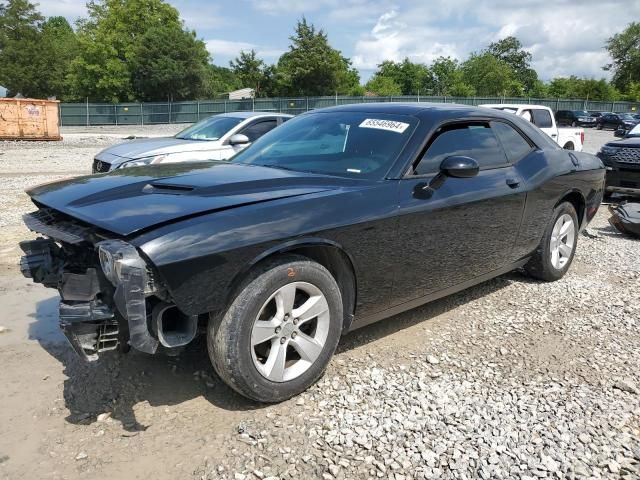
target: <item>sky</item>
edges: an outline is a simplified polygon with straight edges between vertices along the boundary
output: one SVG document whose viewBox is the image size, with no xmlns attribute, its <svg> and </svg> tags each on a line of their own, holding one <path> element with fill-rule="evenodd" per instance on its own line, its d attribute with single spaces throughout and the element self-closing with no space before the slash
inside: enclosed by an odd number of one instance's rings
<svg viewBox="0 0 640 480">
<path fill-rule="evenodd" d="M 187 27 L 196 31 L 199 37 L 205 41 L 216 65 L 226 66 L 242 50 L 254 49 L 268 63 L 275 63 L 280 55 L 287 50 L 296 21 L 303 16 L 328 34 L 330 44 L 352 60 L 364 83 L 382 60 L 399 61 L 407 57 L 413 61 L 427 63 L 442 55 L 464 60 L 471 52 L 480 50 L 492 42 L 514 34 L 533 55 L 532 65 L 543 80 L 572 75 L 600 78 L 610 77 L 601 67 L 611 61 L 604 47 L 607 38 L 624 29 L 627 24 L 640 18 L 640 0 L 431 0 L 427 1 L 331 0 L 222 0 L 215 2 L 204 0 L 169 0 L 171 4 L 178 10 Z M 85 0 L 39 0 L 39 8 L 44 16 L 62 15 L 73 21 L 86 15 Z"/>
</svg>

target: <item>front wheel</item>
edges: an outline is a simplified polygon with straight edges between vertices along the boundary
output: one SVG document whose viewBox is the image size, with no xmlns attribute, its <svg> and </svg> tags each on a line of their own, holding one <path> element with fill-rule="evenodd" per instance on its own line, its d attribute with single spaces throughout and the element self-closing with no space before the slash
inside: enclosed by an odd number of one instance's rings
<svg viewBox="0 0 640 480">
<path fill-rule="evenodd" d="M 244 396 L 262 402 L 280 402 L 298 394 L 305 390 L 323 374 L 337 346 L 342 329 L 343 313 L 341 292 L 333 277 L 323 266 L 304 257 L 298 256 L 286 256 L 266 264 L 256 271 L 245 283 L 223 317 L 210 319 L 207 336 L 209 354 L 215 369 L 225 383 Z"/>
<path fill-rule="evenodd" d="M 563 277 L 571 265 L 576 249 L 578 235 L 578 221 L 575 209 L 571 203 L 565 201 L 555 208 L 552 217 L 539 246 L 530 260 L 525 266 L 525 270 L 534 277 L 546 281 L 554 281 Z"/>
</svg>

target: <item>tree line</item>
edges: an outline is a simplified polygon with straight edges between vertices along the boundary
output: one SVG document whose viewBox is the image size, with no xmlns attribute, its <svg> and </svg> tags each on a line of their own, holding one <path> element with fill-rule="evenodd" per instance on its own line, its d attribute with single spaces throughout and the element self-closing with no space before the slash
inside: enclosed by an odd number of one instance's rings
<svg viewBox="0 0 640 480">
<path fill-rule="evenodd" d="M 241 52 L 227 67 L 215 66 L 205 44 L 194 31 L 186 28 L 176 9 L 162 0 L 90 0 L 87 4 L 88 15 L 72 27 L 64 17 L 44 17 L 29 0 L 0 0 L 0 84 L 6 87 L 11 95 L 19 94 L 37 98 L 56 97 L 64 101 L 149 101 L 212 98 L 239 88 L 252 87 L 257 97 L 344 95 L 379 95 L 496 96 L 572 98 L 587 98 L 595 100 L 640 100 L 640 23 L 632 23 L 623 31 L 610 37 L 605 44 L 613 61 L 602 68 L 612 71 L 612 80 L 565 77 L 543 82 L 531 66 L 532 56 L 516 37 L 510 36 L 493 43 L 462 61 L 449 57 L 440 57 L 429 65 L 409 61 L 383 61 L 367 83 L 361 84 L 359 75 L 349 59 L 330 45 L 327 34 L 303 18 L 297 22 L 287 51 L 273 64 L 267 64 L 254 50 Z"/>
</svg>

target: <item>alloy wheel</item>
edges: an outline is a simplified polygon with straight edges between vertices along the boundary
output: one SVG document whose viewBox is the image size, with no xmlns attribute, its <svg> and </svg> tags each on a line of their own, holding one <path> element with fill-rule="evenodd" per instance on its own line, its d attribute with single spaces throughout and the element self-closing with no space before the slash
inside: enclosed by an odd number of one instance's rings
<svg viewBox="0 0 640 480">
<path fill-rule="evenodd" d="M 551 236 L 550 242 L 551 262 L 553 267 L 559 270 L 563 268 L 570 259 L 575 245 L 575 232 L 574 223 L 572 217 L 565 213 L 559 217 L 554 225 Z"/>
<path fill-rule="evenodd" d="M 330 315 L 328 302 L 322 292 L 315 285 L 305 282 L 292 282 L 281 287 L 265 302 L 253 324 L 251 336 L 251 351 L 254 365 L 261 375 L 273 382 L 285 382 L 297 378 L 310 368 L 320 355 L 327 340 L 330 324 Z"/>
</svg>

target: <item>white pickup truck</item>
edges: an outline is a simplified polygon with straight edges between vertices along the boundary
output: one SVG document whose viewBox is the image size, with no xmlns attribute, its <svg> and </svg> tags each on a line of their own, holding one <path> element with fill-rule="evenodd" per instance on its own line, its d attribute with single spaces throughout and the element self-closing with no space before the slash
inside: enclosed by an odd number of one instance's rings
<svg viewBox="0 0 640 480">
<path fill-rule="evenodd" d="M 535 125 L 548 135 L 560 146 L 565 149 L 570 150 L 582 151 L 584 140 L 584 130 L 581 128 L 558 128 L 552 110 L 548 107 L 540 105 L 522 104 L 484 104 L 478 106 L 506 111 L 525 118 Z"/>
</svg>

